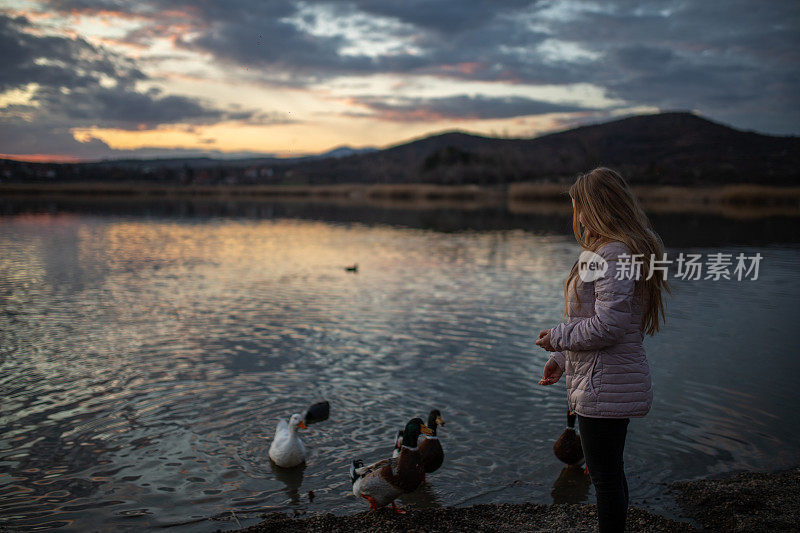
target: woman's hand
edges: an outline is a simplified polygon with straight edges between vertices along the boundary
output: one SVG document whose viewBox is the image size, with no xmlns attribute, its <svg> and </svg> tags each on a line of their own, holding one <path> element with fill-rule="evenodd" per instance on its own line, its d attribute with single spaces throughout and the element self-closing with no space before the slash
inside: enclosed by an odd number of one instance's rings
<svg viewBox="0 0 800 533">
<path fill-rule="evenodd" d="M 539 382 L 540 385 L 550 385 L 556 383 L 563 374 L 563 370 L 553 358 L 549 359 L 544 368 L 542 378 Z M 550 342 L 550 329 L 546 329 L 541 331 L 537 340 L 536 344 L 548 351 L 555 351 Z"/>
<path fill-rule="evenodd" d="M 551 344 L 550 339 L 550 329 L 540 331 L 539 337 L 535 343 L 546 350 L 551 352 L 556 351 Z"/>
<path fill-rule="evenodd" d="M 556 361 L 551 358 L 546 364 L 543 371 L 543 376 L 539 383 L 541 385 L 550 385 L 555 383 L 559 380 L 563 373 L 563 371 Z"/>
</svg>

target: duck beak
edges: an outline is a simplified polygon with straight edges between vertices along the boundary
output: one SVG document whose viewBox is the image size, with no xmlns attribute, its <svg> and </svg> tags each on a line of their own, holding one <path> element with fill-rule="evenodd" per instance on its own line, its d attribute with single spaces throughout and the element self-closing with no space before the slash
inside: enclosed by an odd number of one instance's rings
<svg viewBox="0 0 800 533">
<path fill-rule="evenodd" d="M 307 427 L 304 421 L 300 421 L 298 424 L 298 428 L 305 429 L 307 429 Z"/>
<path fill-rule="evenodd" d="M 442 426 L 446 425 L 445 424 L 444 420 L 440 417 L 442 416 L 438 416 L 437 415 L 436 420 L 437 425 Z"/>
<path fill-rule="evenodd" d="M 428 427 L 426 425 L 422 424 L 421 427 L 421 432 L 425 434 L 426 435 L 433 435 L 433 431 Z"/>
</svg>

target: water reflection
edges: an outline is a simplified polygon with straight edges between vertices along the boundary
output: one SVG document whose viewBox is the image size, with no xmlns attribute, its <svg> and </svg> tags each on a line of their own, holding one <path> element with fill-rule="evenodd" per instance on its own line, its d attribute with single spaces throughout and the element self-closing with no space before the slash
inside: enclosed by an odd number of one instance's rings
<svg viewBox="0 0 800 533">
<path fill-rule="evenodd" d="M 0 435 L 0 517 L 14 527 L 52 525 L 77 530 L 110 530 L 192 522 L 192 530 L 211 531 L 220 527 L 205 516 L 252 516 L 269 509 L 345 513 L 365 509 L 350 493 L 347 469 L 354 456 L 371 462 L 390 455 L 393 437 L 410 413 L 425 414 L 433 404 L 446 413 L 445 463 L 416 494 L 402 498 L 405 505 L 430 506 L 497 501 L 592 501 L 592 489 L 569 473 L 550 483 L 563 466 L 552 454 L 553 440 L 563 428 L 565 386 L 541 387 L 535 385 L 547 355 L 534 346 L 536 332 L 561 320 L 563 277 L 578 251 L 567 231 L 546 229 L 565 221 L 549 217 L 542 227 L 444 232 L 424 230 L 425 211 L 400 226 L 325 221 L 371 214 L 297 205 L 232 217 L 151 211 L 112 216 L 43 214 L 0 217 L 0 393 L 3 399 Z M 800 251 L 796 245 L 748 247 L 727 245 L 695 251 L 761 252 L 764 258 L 758 282 L 676 282 L 665 331 L 646 343 L 653 374 L 654 406 L 648 417 L 631 421 L 625 457 L 632 503 L 657 501 L 667 481 L 737 469 L 788 466 L 799 460 L 796 379 L 800 346 L 793 320 L 800 289 L 795 273 Z M 322 398 L 331 400 L 331 419 L 309 427 L 302 437 L 310 452 L 306 467 L 294 472 L 275 471 L 266 455 L 276 420 Z M 517 220 L 473 213 L 468 227 L 513 224 Z M 752 354 L 758 354 L 759 368 L 770 380 L 752 380 Z M 433 217 L 454 226 L 461 215 L 435 213 Z M 703 232 L 727 238 L 723 227 L 707 227 Z M 359 263 L 358 276 L 344 271 L 344 265 Z"/>
<path fill-rule="evenodd" d="M 284 468 L 277 465 L 270 460 L 271 471 L 275 478 L 285 485 L 285 491 L 292 505 L 298 505 L 300 502 L 300 488 L 302 485 L 304 472 L 306 468 L 305 463 L 292 468 Z"/>
<path fill-rule="evenodd" d="M 108 215 L 117 217 L 203 219 L 226 217 L 250 219 L 298 219 L 350 224 L 381 224 L 446 232 L 465 231 L 490 231 L 518 229 L 544 234 L 572 235 L 571 209 L 569 202 L 553 203 L 528 203 L 492 206 L 479 206 L 461 209 L 409 204 L 368 205 L 333 202 L 216 200 L 212 199 L 140 199 L 51 197 L 47 198 L 14 198 L 0 199 L 0 215 L 45 214 L 52 218 L 65 218 L 76 214 Z M 720 209 L 709 206 L 694 211 L 678 206 L 669 207 L 649 206 L 647 212 L 655 228 L 669 247 L 711 246 L 736 244 L 796 243 L 800 221 L 795 210 L 728 206 Z"/>
<path fill-rule="evenodd" d="M 399 500 L 403 505 L 415 508 L 436 508 L 442 506 L 436 491 L 433 485 L 436 482 L 430 474 L 427 480 L 415 491 L 411 493 L 402 495 Z"/>
<path fill-rule="evenodd" d="M 559 504 L 585 503 L 588 499 L 589 491 L 591 484 L 590 477 L 584 473 L 584 466 L 566 466 L 562 470 L 559 476 L 553 484 L 551 495 L 553 503 Z"/>
</svg>

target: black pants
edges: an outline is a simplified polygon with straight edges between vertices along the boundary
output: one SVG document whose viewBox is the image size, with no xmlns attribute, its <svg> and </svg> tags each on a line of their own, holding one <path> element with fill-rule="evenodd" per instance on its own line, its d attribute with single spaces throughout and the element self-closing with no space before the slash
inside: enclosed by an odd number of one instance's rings
<svg viewBox="0 0 800 533">
<path fill-rule="evenodd" d="M 628 488 L 623 466 L 623 454 L 629 418 L 594 418 L 578 415 L 579 433 L 590 477 L 595 488 L 598 511 L 599 529 L 600 533 L 624 532 L 628 505 Z"/>
</svg>

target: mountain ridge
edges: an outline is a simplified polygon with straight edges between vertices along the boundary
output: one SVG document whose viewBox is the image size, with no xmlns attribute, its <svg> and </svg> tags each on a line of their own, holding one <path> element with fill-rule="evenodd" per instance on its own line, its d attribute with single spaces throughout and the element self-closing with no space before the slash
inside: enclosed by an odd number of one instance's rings
<svg viewBox="0 0 800 533">
<path fill-rule="evenodd" d="M 167 183 L 304 184 L 368 183 L 385 184 L 416 183 L 502 186 L 523 181 L 565 181 L 596 166 L 608 166 L 618 169 L 632 184 L 708 185 L 730 183 L 755 183 L 779 185 L 800 184 L 800 138 L 793 136 L 775 136 L 740 130 L 707 119 L 691 112 L 670 111 L 663 113 L 625 117 L 603 123 L 589 124 L 532 138 L 498 138 L 482 136 L 458 130 L 449 130 L 379 149 L 338 147 L 325 153 L 288 159 L 271 157 L 236 160 L 193 159 L 107 161 L 88 163 L 23 163 L 0 159 L 0 179 L 13 181 L 38 180 L 46 167 L 45 178 L 51 181 L 99 180 L 157 181 Z"/>
<path fill-rule="evenodd" d="M 466 184 L 501 185 L 522 181 L 557 181 L 570 179 L 576 174 L 597 166 L 610 166 L 618 169 L 633 183 L 668 184 L 682 185 L 748 182 L 782 184 L 797 184 L 800 180 L 800 138 L 772 136 L 738 130 L 688 112 L 675 111 L 649 115 L 639 115 L 597 124 L 586 125 L 529 139 L 521 138 L 508 139 L 483 137 L 463 132 L 447 132 L 411 141 L 353 159 L 348 157 L 334 163 L 317 161 L 297 167 L 294 173 L 309 183 L 329 183 L 332 175 L 357 176 L 359 182 L 393 183 L 416 182 L 447 184 Z"/>
</svg>

